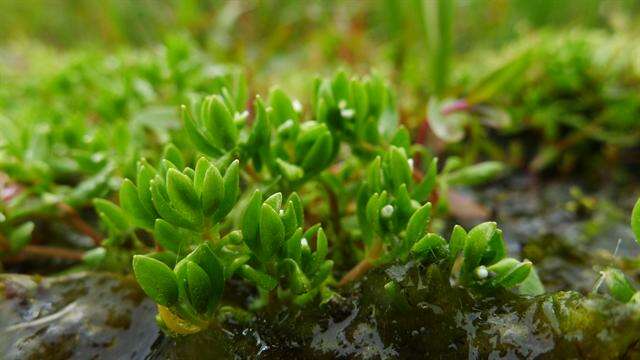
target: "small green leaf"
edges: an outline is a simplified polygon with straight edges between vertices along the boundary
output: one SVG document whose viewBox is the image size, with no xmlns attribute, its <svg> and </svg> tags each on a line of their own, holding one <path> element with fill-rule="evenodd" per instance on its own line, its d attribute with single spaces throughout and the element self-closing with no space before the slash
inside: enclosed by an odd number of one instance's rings
<svg viewBox="0 0 640 360">
<path fill-rule="evenodd" d="M 206 216 L 212 215 L 220 206 L 224 198 L 225 193 L 224 182 L 223 178 L 217 168 L 213 165 L 211 165 L 206 172 L 203 182 L 201 196 L 202 204 L 202 208 Z"/>
<path fill-rule="evenodd" d="M 137 169 L 137 176 L 136 181 L 137 187 L 138 197 L 140 201 L 149 214 L 154 218 L 157 214 L 157 213 L 152 200 L 152 196 L 150 188 L 150 184 L 151 180 L 157 176 L 157 172 L 144 158 L 138 162 Z"/>
<path fill-rule="evenodd" d="M 321 226 L 318 230 L 316 240 L 316 250 L 313 256 L 313 265 L 310 271 L 315 272 L 323 264 L 328 253 L 328 243 L 327 238 Z"/>
<path fill-rule="evenodd" d="M 408 191 L 406 184 L 402 184 L 397 190 L 396 199 L 396 204 L 399 222 L 404 226 L 410 217 L 415 211 L 412 200 Z"/>
<path fill-rule="evenodd" d="M 527 277 L 519 284 L 518 289 L 518 293 L 522 295 L 529 296 L 536 296 L 544 294 L 545 290 L 543 285 L 536 271 L 535 267 L 532 267 Z"/>
<path fill-rule="evenodd" d="M 311 288 L 315 288 L 321 285 L 332 273 L 334 262 L 331 260 L 325 260 L 318 268 L 316 271 L 311 284 Z"/>
<path fill-rule="evenodd" d="M 153 228 L 153 216 L 145 209 L 138 196 L 138 192 L 134 184 L 129 179 L 125 179 L 122 184 L 119 195 L 122 208 L 125 211 L 132 217 L 133 224 L 141 228 L 149 230 Z"/>
<path fill-rule="evenodd" d="M 282 193 L 278 192 L 277 192 L 268 197 L 263 203 L 267 204 L 273 208 L 274 210 L 279 211 L 281 207 L 282 201 Z"/>
<path fill-rule="evenodd" d="M 298 120 L 298 115 L 294 109 L 293 104 L 289 97 L 281 90 L 278 88 L 274 88 L 269 95 L 269 101 L 270 105 L 273 110 L 273 114 L 272 119 L 274 119 L 277 126 L 283 123 L 288 120 Z"/>
<path fill-rule="evenodd" d="M 633 209 L 631 217 L 631 225 L 634 235 L 635 233 L 636 242 L 640 243 L 640 198 L 636 203 Z"/>
<path fill-rule="evenodd" d="M 191 141 L 200 152 L 209 156 L 213 157 L 217 157 L 221 155 L 222 151 L 216 146 L 213 143 L 204 133 L 199 126 L 194 120 L 191 114 L 184 105 L 182 108 L 182 114 L 183 122 L 185 127 L 185 131 Z"/>
<path fill-rule="evenodd" d="M 404 184 L 408 185 L 412 183 L 412 171 L 408 163 L 407 157 L 404 151 L 404 149 L 391 146 L 389 153 L 389 163 L 388 167 L 389 171 L 389 177 L 393 189 L 397 189 L 400 185 Z"/>
<path fill-rule="evenodd" d="M 113 203 L 109 201 L 102 199 L 94 199 L 93 203 L 96 210 L 99 215 L 103 221 L 107 223 L 115 229 L 121 232 L 128 232 L 130 224 L 127 217 L 124 211 L 119 207 Z"/>
<path fill-rule="evenodd" d="M 487 245 L 487 248 L 482 258 L 481 263 L 484 264 L 492 264 L 497 262 L 505 257 L 507 251 L 505 242 L 504 242 L 502 230 L 497 229 Z"/>
<path fill-rule="evenodd" d="M 367 183 L 371 191 L 376 192 L 382 191 L 382 184 L 381 163 L 381 159 L 378 155 L 371 163 L 368 168 L 367 173 Z"/>
<path fill-rule="evenodd" d="M 434 157 L 429 164 L 427 171 L 422 180 L 413 190 L 412 197 L 420 202 L 427 201 L 436 184 L 437 168 L 438 159 Z"/>
<path fill-rule="evenodd" d="M 204 270 L 211 282 L 211 290 L 209 293 L 207 310 L 209 314 L 212 314 L 219 302 L 223 292 L 224 286 L 224 280 L 225 270 L 222 264 L 213 252 L 212 245 L 208 242 L 200 245 L 184 259 L 192 261 Z"/>
<path fill-rule="evenodd" d="M 245 210 L 242 220 L 242 226 L 243 240 L 252 251 L 257 254 L 262 252 L 261 251 L 259 240 L 259 230 L 260 218 L 262 203 L 262 194 L 260 190 L 255 190 Z"/>
<path fill-rule="evenodd" d="M 164 147 L 162 159 L 163 158 L 168 160 L 172 163 L 178 168 L 181 169 L 185 167 L 185 162 L 181 152 L 173 143 L 169 143 Z"/>
<path fill-rule="evenodd" d="M 636 292 L 636 291 L 622 271 L 614 268 L 607 268 L 605 272 L 605 282 L 612 296 L 619 301 L 626 303 L 629 302 Z"/>
<path fill-rule="evenodd" d="M 464 258 L 463 269 L 466 274 L 472 274 L 476 267 L 480 265 L 482 259 L 487 249 L 488 244 L 496 232 L 497 224 L 494 222 L 486 222 L 476 226 L 469 231 L 464 249 Z"/>
<path fill-rule="evenodd" d="M 465 246 L 466 241 L 467 237 L 467 233 L 461 225 L 455 225 L 452 231 L 449 244 L 450 256 L 450 262 L 453 263 L 456 259 L 462 252 Z"/>
<path fill-rule="evenodd" d="M 488 272 L 495 274 L 491 281 L 494 286 L 501 286 L 507 288 L 513 287 L 524 281 L 528 276 L 532 268 L 532 263 L 529 261 L 520 262 L 512 258 L 506 258 L 486 268 L 490 271 Z"/>
<path fill-rule="evenodd" d="M 11 231 L 9 238 L 10 252 L 15 253 L 23 249 L 31 240 L 31 235 L 33 231 L 34 227 L 34 222 L 26 222 Z"/>
<path fill-rule="evenodd" d="M 96 268 L 102 264 L 106 257 L 107 253 L 106 249 L 103 247 L 97 247 L 92 249 L 85 252 L 83 256 L 83 262 L 92 268 Z"/>
<path fill-rule="evenodd" d="M 214 95 L 207 98 L 205 101 L 208 110 L 204 112 L 203 122 L 206 128 L 214 138 L 215 144 L 217 147 L 229 150 L 235 147 L 238 135 L 238 131 L 234 122 L 232 116 L 221 97 L 217 95 Z"/>
<path fill-rule="evenodd" d="M 209 168 L 213 166 L 210 161 L 209 161 L 204 157 L 200 157 L 196 163 L 194 179 L 193 178 L 194 187 L 197 193 L 201 196 L 202 194 L 203 186 L 206 174 Z"/>
<path fill-rule="evenodd" d="M 304 172 L 313 173 L 318 172 L 325 168 L 332 154 L 333 140 L 330 132 L 327 131 L 318 137 L 313 145 L 307 153 L 302 162 L 302 168 L 306 171 Z"/>
<path fill-rule="evenodd" d="M 239 162 L 236 158 L 228 167 L 223 178 L 224 190 L 224 195 L 220 204 L 213 217 L 214 221 L 219 221 L 226 216 L 235 204 L 240 191 L 239 182 Z"/>
<path fill-rule="evenodd" d="M 489 161 L 465 167 L 454 172 L 450 172 L 445 176 L 445 180 L 450 185 L 462 185 L 471 186 L 485 183 L 495 179 L 505 172 L 505 166 L 503 163 L 496 161 Z"/>
<path fill-rule="evenodd" d="M 302 228 L 298 228 L 291 236 L 287 241 L 287 256 L 297 262 L 301 261 L 300 260 L 301 254 L 301 242 L 303 234 Z"/>
<path fill-rule="evenodd" d="M 164 248 L 178 254 L 188 249 L 185 246 L 195 241 L 196 233 L 171 224 L 163 219 L 156 219 L 154 227 L 154 237 L 158 244 Z"/>
<path fill-rule="evenodd" d="M 277 282 L 274 278 L 263 272 L 256 270 L 248 265 L 241 265 L 238 270 L 241 276 L 254 283 L 258 287 L 267 291 L 271 291 L 277 286 Z"/>
<path fill-rule="evenodd" d="M 304 177 L 304 171 L 302 168 L 295 165 L 287 162 L 277 157 L 276 163 L 280 171 L 287 180 L 294 182 L 300 180 Z"/>
<path fill-rule="evenodd" d="M 202 222 L 202 214 L 200 200 L 196 192 L 191 179 L 187 176 L 174 169 L 170 169 L 167 173 L 166 188 L 171 205 L 178 211 L 195 227 L 199 226 Z"/>
<path fill-rule="evenodd" d="M 415 242 L 423 236 L 429 224 L 431 215 L 431 203 L 426 203 L 412 215 L 408 222 L 406 229 L 405 240 L 405 245 L 407 250 L 411 248 Z"/>
<path fill-rule="evenodd" d="M 310 281 L 294 260 L 290 259 L 286 259 L 282 262 L 287 266 L 289 273 L 289 285 L 293 293 L 297 295 L 304 293 L 310 290 L 311 285 Z"/>
<path fill-rule="evenodd" d="M 416 256 L 421 259 L 425 259 L 429 262 L 436 262 L 446 257 L 447 255 L 447 244 L 446 240 L 437 234 L 429 233 L 416 242 L 411 248 L 411 252 Z"/>
<path fill-rule="evenodd" d="M 298 224 L 303 225 L 304 223 L 304 214 L 302 201 L 299 195 L 295 192 L 292 192 L 288 198 L 288 202 L 291 202 L 295 211 L 297 222 Z"/>
<path fill-rule="evenodd" d="M 178 299 L 178 286 L 175 273 L 165 264 L 155 259 L 142 255 L 135 255 L 133 258 L 133 269 L 135 276 L 143 291 L 153 300 L 158 304 L 163 306 L 170 307 L 176 304 Z"/>
<path fill-rule="evenodd" d="M 260 260 L 264 262 L 268 261 L 282 245 L 284 241 L 285 232 L 283 223 L 278 214 L 273 208 L 265 203 L 261 206 L 260 227 L 259 233 L 260 235 L 261 248 L 263 252 L 262 257 Z"/>
<path fill-rule="evenodd" d="M 175 270 L 178 280 L 178 281 L 183 288 L 189 301 L 193 307 L 198 313 L 206 312 L 209 301 L 209 297 L 212 291 L 211 282 L 207 274 L 202 268 L 192 261 L 185 259 L 177 265 Z"/>
<path fill-rule="evenodd" d="M 281 217 L 283 224 L 285 228 L 285 237 L 288 238 L 294 233 L 300 224 L 298 224 L 294 207 L 293 203 L 290 200 L 285 207 L 284 212 Z"/>
<path fill-rule="evenodd" d="M 194 224 L 186 218 L 169 203 L 168 196 L 160 178 L 158 177 L 151 181 L 151 187 L 152 199 L 159 214 L 170 223 L 180 227 L 189 228 L 189 229 L 199 231 L 199 226 L 194 226 Z"/>
</svg>

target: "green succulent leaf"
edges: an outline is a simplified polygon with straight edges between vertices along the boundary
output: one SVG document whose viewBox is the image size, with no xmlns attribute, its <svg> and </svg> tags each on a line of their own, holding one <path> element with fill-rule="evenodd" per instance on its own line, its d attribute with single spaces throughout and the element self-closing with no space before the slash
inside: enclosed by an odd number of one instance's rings
<svg viewBox="0 0 640 360">
<path fill-rule="evenodd" d="M 238 136 L 238 131 L 234 122 L 232 115 L 225 104 L 223 98 L 217 95 L 213 95 L 204 100 L 205 110 L 202 112 L 203 116 L 203 122 L 205 127 L 213 137 L 216 147 L 229 150 L 235 147 Z"/>
<path fill-rule="evenodd" d="M 152 217 L 158 216 L 153 203 L 150 187 L 151 180 L 153 180 L 158 174 L 156 170 L 144 159 L 138 162 L 137 169 L 137 174 L 136 181 L 137 187 L 138 197 L 143 206 Z"/>
<path fill-rule="evenodd" d="M 202 185 L 201 198 L 203 212 L 207 216 L 211 216 L 220 206 L 225 196 L 225 189 L 224 180 L 217 168 L 212 164 L 205 173 Z"/>
<path fill-rule="evenodd" d="M 257 254 L 262 252 L 259 240 L 259 235 L 262 200 L 262 194 L 260 190 L 255 190 L 245 210 L 242 221 L 242 228 L 243 240 L 252 251 Z"/>
<path fill-rule="evenodd" d="M 633 209 L 631 217 L 631 226 L 636 239 L 636 242 L 640 243 L 640 198 L 636 203 Z"/>
<path fill-rule="evenodd" d="M 607 268 L 605 271 L 605 282 L 612 296 L 619 301 L 624 302 L 629 302 L 634 295 L 635 295 L 636 291 L 622 271 L 614 268 Z"/>
<path fill-rule="evenodd" d="M 265 262 L 271 259 L 275 253 L 284 243 L 285 231 L 284 226 L 277 212 L 272 207 L 265 203 L 261 206 L 259 235 L 262 254 L 255 254 L 260 256 L 261 261 Z"/>
<path fill-rule="evenodd" d="M 411 247 L 411 253 L 419 259 L 425 259 L 429 262 L 435 262 L 446 257 L 448 253 L 447 250 L 447 241 L 438 234 L 429 233 L 424 236 Z"/>
<path fill-rule="evenodd" d="M 283 196 L 282 198 L 282 193 L 278 192 L 277 192 L 268 197 L 264 202 L 266 204 L 272 207 L 275 211 L 279 211 L 281 207 Z"/>
<path fill-rule="evenodd" d="M 184 258 L 193 262 L 203 269 L 210 281 L 211 287 L 210 285 L 211 290 L 208 295 L 208 301 L 207 310 L 210 315 L 213 312 L 217 306 L 223 293 L 225 276 L 225 270 L 222 264 L 218 258 L 214 253 L 211 243 L 204 243 L 199 245 L 196 249 Z"/>
<path fill-rule="evenodd" d="M 174 169 L 170 169 L 167 173 L 166 187 L 171 205 L 185 218 L 195 227 L 199 226 L 202 222 L 202 212 L 200 204 L 200 200 L 196 192 L 191 179 L 186 175 Z"/>
<path fill-rule="evenodd" d="M 477 266 L 481 265 L 481 261 L 487 250 L 488 245 L 495 233 L 498 225 L 494 222 L 486 222 L 476 226 L 472 229 L 468 233 L 463 252 L 464 256 L 463 269 L 466 274 L 471 274 L 475 270 Z"/>
<path fill-rule="evenodd" d="M 279 158 L 275 160 L 278 168 L 284 177 L 288 180 L 293 182 L 301 180 L 304 176 L 304 170 L 300 167 L 290 163 Z"/>
<path fill-rule="evenodd" d="M 511 288 L 523 282 L 528 276 L 532 268 L 532 263 L 529 261 L 520 262 L 512 258 L 505 258 L 488 267 L 489 272 L 495 274 L 491 280 L 492 284 L 495 286 L 501 286 L 505 288 Z"/>
<path fill-rule="evenodd" d="M 178 285 L 176 275 L 167 265 L 160 261 L 144 255 L 135 255 L 133 258 L 133 269 L 136 279 L 145 293 L 158 304 L 163 306 L 170 307 L 176 304 L 178 300 Z"/>
<path fill-rule="evenodd" d="M 174 144 L 170 143 L 165 146 L 162 157 L 164 159 L 166 159 L 176 166 L 177 168 L 181 169 L 185 167 L 185 162 L 181 152 Z"/>
<path fill-rule="evenodd" d="M 132 217 L 133 224 L 141 228 L 149 230 L 153 228 L 154 216 L 148 212 L 138 197 L 138 192 L 134 184 L 129 179 L 125 179 L 120 189 L 120 195 L 119 193 L 121 207 L 125 211 Z"/>
<path fill-rule="evenodd" d="M 109 201 L 102 199 L 94 199 L 93 203 L 95 208 L 101 219 L 113 229 L 123 233 L 128 231 L 130 226 L 129 221 L 127 217 L 125 212 L 119 207 L 113 203 Z"/>
<path fill-rule="evenodd" d="M 210 294 L 212 293 L 211 282 L 207 274 L 202 268 L 192 261 L 185 259 L 176 266 L 175 272 L 179 283 L 190 303 L 198 313 L 204 313 L 207 309 Z"/>
<path fill-rule="evenodd" d="M 191 114 L 184 105 L 182 108 L 182 115 L 185 131 L 191 141 L 198 150 L 202 153 L 212 157 L 217 157 L 222 155 L 222 151 L 204 134 L 204 132 L 196 122 Z"/>
<path fill-rule="evenodd" d="M 235 204 L 240 193 L 239 180 L 239 160 L 234 160 L 227 169 L 223 178 L 224 190 L 224 195 L 217 210 L 216 211 L 213 216 L 214 221 L 219 221 L 229 213 Z"/>
<path fill-rule="evenodd" d="M 465 167 L 454 172 L 451 172 L 446 175 L 445 180 L 450 185 L 464 185 L 469 186 L 482 184 L 495 179 L 503 174 L 506 168 L 503 163 L 495 161 L 488 161 L 485 162 Z"/>
<path fill-rule="evenodd" d="M 277 286 L 278 282 L 274 278 L 263 272 L 255 269 L 248 265 L 241 265 L 238 270 L 242 276 L 253 283 L 258 287 L 267 291 L 273 290 Z"/>
<path fill-rule="evenodd" d="M 197 234 L 188 230 L 174 225 L 162 219 L 156 219 L 154 227 L 154 237 L 160 246 L 174 253 L 179 254 L 187 250 L 186 245 L 196 242 Z"/>
<path fill-rule="evenodd" d="M 431 203 L 427 203 L 413 213 L 407 224 L 405 238 L 405 247 L 408 251 L 416 242 L 419 239 L 424 235 L 427 228 L 429 224 L 431 215 Z"/>
<path fill-rule="evenodd" d="M 311 272 L 314 272 L 322 266 L 328 253 L 328 241 L 324 231 L 321 227 L 318 230 L 316 240 L 316 250 L 314 254 L 313 253 L 314 261 Z"/>
<path fill-rule="evenodd" d="M 282 262 L 287 266 L 289 273 L 289 285 L 293 293 L 297 295 L 304 293 L 310 290 L 311 286 L 311 282 L 300 268 L 298 264 L 294 260 L 290 259 L 286 259 Z"/>
<path fill-rule="evenodd" d="M 23 249 L 31 240 L 31 235 L 35 226 L 33 222 L 27 222 L 20 225 L 11 231 L 9 238 L 9 249 L 11 253 L 16 253 Z"/>
<path fill-rule="evenodd" d="M 450 262 L 453 263 L 458 256 L 463 252 L 467 239 L 467 233 L 463 227 L 459 225 L 455 225 L 452 231 L 449 244 L 450 256 Z"/>
</svg>

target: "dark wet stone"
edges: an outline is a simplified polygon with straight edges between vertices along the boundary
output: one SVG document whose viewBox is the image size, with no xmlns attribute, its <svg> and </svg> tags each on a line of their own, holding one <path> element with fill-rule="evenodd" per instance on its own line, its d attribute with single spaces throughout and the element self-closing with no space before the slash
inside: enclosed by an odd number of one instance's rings
<svg viewBox="0 0 640 360">
<path fill-rule="evenodd" d="M 141 359 L 146 357 L 159 333 L 155 320 L 155 306 L 152 301 L 146 298 L 132 279 L 110 274 L 77 273 L 72 275 L 44 278 L 33 276 L 10 274 L 0 274 L 0 295 L 4 298 L 0 302 L 0 353 L 3 359 Z"/>
<path fill-rule="evenodd" d="M 604 266 L 614 265 L 623 269 L 630 275 L 640 276 L 636 268 L 627 264 L 640 254 L 640 247 L 635 241 L 629 225 L 629 216 L 639 189 L 632 186 L 619 186 L 615 184 L 599 184 L 596 191 L 591 191 L 589 185 L 575 182 L 557 181 L 541 184 L 532 177 L 520 175 L 511 177 L 503 182 L 477 191 L 476 195 L 481 203 L 489 205 L 494 214 L 493 218 L 502 229 L 511 254 L 519 258 L 527 258 L 533 261 L 548 291 L 574 290 L 584 293 L 591 291 L 599 275 L 598 269 Z M 584 199 L 594 202 L 590 209 L 579 202 Z M 576 196 L 576 188 L 584 194 Z"/>
<path fill-rule="evenodd" d="M 266 309 L 248 324 L 223 322 L 220 327 L 190 336 L 161 340 L 152 357 L 156 359 L 235 358 L 286 359 L 332 359 L 336 358 L 377 359 L 397 358 L 406 359 L 441 358 L 447 359 L 578 358 L 608 359 L 639 356 L 637 345 L 640 334 L 640 307 L 618 303 L 602 296 L 585 297 L 575 292 L 564 292 L 533 298 L 524 298 L 505 293 L 498 294 L 494 297 L 479 297 L 462 288 L 452 287 L 436 266 L 428 267 L 414 266 L 401 276 L 394 270 L 391 277 L 398 279 L 409 304 L 408 308 L 392 303 L 381 290 L 384 283 L 390 280 L 388 269 L 375 271 L 352 289 L 348 297 L 324 305 L 301 310 L 278 307 Z"/>
</svg>

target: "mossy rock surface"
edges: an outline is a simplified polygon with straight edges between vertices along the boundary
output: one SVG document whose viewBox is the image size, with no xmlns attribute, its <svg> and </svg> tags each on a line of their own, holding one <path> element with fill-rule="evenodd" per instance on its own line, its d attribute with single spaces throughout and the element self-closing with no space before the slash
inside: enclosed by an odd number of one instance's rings
<svg viewBox="0 0 640 360">
<path fill-rule="evenodd" d="M 640 350 L 637 343 L 640 338 L 640 306 L 622 304 L 601 296 L 586 297 L 574 292 L 564 292 L 532 298 L 525 298 L 503 293 L 481 298 L 462 288 L 451 287 L 438 266 L 427 266 L 409 264 L 376 271 L 354 287 L 348 297 L 325 305 L 303 310 L 280 308 L 267 309 L 251 322 L 242 324 L 229 317 L 222 325 L 223 329 L 214 329 L 191 336 L 162 340 L 153 357 L 177 359 L 207 357 L 228 357 L 277 359 L 296 358 L 328 359 L 341 358 L 383 359 L 388 358 L 416 359 L 429 358 L 494 358 L 588 358 L 599 359 L 640 357 Z M 383 284 L 392 279 L 397 280 L 404 292 L 409 307 L 392 303 L 382 291 Z"/>
<path fill-rule="evenodd" d="M 155 307 L 137 288 L 130 278 L 107 274 L 84 273 L 48 278 L 6 274 L 2 276 L 1 331 L 0 350 L 6 359 L 64 359 L 68 358 L 137 359 L 259 358 L 271 359 L 298 358 L 461 358 L 635 358 L 640 356 L 640 306 L 622 304 L 602 296 L 585 297 L 575 292 L 564 292 L 532 298 L 523 298 L 506 293 L 484 298 L 461 288 L 451 286 L 440 266 L 424 266 L 409 263 L 375 271 L 344 293 L 344 297 L 303 310 L 276 306 L 261 310 L 254 319 L 243 319 L 238 316 L 225 316 L 219 325 L 199 334 L 172 338 L 161 334 L 154 321 Z M 394 303 L 383 292 L 383 284 L 394 279 L 402 288 L 407 304 Z"/>
</svg>

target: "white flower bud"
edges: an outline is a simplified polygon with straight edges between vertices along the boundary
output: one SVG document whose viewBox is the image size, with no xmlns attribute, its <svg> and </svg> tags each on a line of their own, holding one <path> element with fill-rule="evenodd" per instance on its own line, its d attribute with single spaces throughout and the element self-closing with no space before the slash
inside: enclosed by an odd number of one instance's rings
<svg viewBox="0 0 640 360">
<path fill-rule="evenodd" d="M 394 207 L 391 205 L 386 205 L 381 209 L 380 213 L 383 218 L 387 219 L 391 217 L 393 215 L 394 211 Z"/>
</svg>

